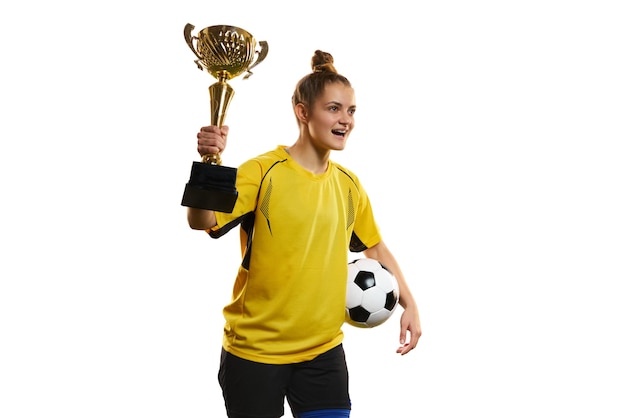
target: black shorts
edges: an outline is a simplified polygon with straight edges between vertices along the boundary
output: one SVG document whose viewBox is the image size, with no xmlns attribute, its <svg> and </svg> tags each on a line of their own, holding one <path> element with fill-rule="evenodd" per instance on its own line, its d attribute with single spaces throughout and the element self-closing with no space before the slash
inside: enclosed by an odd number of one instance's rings
<svg viewBox="0 0 626 418">
<path fill-rule="evenodd" d="M 304 412 L 331 409 L 349 410 L 351 405 L 348 390 L 348 374 L 343 347 L 339 345 L 309 361 L 299 363 L 280 365 L 259 363 L 243 359 L 233 355 L 222 349 L 221 360 L 218 378 L 222 391 L 228 416 L 232 418 L 278 418 L 284 415 L 284 402 L 286 398 L 294 415 Z"/>
</svg>

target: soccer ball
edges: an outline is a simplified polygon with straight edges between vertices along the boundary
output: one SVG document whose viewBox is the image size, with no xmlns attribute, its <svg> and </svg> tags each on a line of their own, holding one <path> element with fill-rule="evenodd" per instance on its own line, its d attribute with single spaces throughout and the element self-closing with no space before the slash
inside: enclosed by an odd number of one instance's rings
<svg viewBox="0 0 626 418">
<path fill-rule="evenodd" d="M 345 322 L 351 325 L 362 328 L 370 328 L 375 327 L 383 323 L 392 315 L 399 301 L 399 289 L 397 281 L 393 274 L 378 261 L 370 258 L 361 258 L 348 263 L 348 271 L 346 301 Z"/>
</svg>

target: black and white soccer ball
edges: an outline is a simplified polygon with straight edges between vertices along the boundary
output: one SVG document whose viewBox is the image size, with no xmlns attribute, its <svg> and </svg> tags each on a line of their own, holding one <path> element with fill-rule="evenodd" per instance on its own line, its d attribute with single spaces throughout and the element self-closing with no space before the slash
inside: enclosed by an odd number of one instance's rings
<svg viewBox="0 0 626 418">
<path fill-rule="evenodd" d="M 377 260 L 369 258 L 361 258 L 348 263 L 345 322 L 351 325 L 362 328 L 372 328 L 384 323 L 393 313 L 398 304 L 399 298 L 399 289 L 397 281 L 393 274 Z"/>
</svg>

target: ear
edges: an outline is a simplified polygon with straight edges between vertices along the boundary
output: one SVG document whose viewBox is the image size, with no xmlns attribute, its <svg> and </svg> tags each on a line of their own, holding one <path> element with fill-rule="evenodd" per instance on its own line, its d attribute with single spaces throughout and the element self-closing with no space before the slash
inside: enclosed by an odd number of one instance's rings
<svg viewBox="0 0 626 418">
<path fill-rule="evenodd" d="M 300 103 L 296 105 L 294 109 L 295 113 L 296 116 L 299 121 L 305 123 L 308 121 L 308 111 L 306 107 L 303 103 Z"/>
</svg>

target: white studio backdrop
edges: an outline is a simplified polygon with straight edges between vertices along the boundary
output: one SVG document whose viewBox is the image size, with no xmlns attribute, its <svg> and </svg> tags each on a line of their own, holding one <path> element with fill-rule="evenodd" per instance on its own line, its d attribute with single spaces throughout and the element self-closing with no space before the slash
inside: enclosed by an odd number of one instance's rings
<svg viewBox="0 0 626 418">
<path fill-rule="evenodd" d="M 1 102 L 2 259 L 0 275 L 0 415 L 4 417 L 225 417 L 216 377 L 222 329 L 221 308 L 228 300 L 239 259 L 236 231 L 217 241 L 188 228 L 180 201 L 195 152 L 195 132 L 209 120 L 208 86 L 215 80 L 197 69 L 182 34 L 185 23 L 199 28 L 216 24 L 238 25 L 269 44 L 269 54 L 249 78 L 230 81 L 236 92 L 227 117 L 231 132 L 223 163 L 232 167 L 279 144 L 292 144 L 297 134 L 290 101 L 296 81 L 310 71 L 310 59 L 317 48 L 334 54 L 336 68 L 350 79 L 357 94 L 357 124 L 346 150 L 333 157 L 356 172 L 369 191 L 386 241 L 398 258 L 420 307 L 424 334 L 418 348 L 405 357 L 397 357 L 399 311 L 384 326 L 371 330 L 345 328 L 355 418 L 480 416 L 484 417 L 625 416 L 624 305 L 626 211 L 624 158 L 626 75 L 624 14 L 618 1 L 416 2 L 395 1 L 237 2 L 131 0 L 122 2 L 32 2 L 0 6 Z"/>
</svg>

